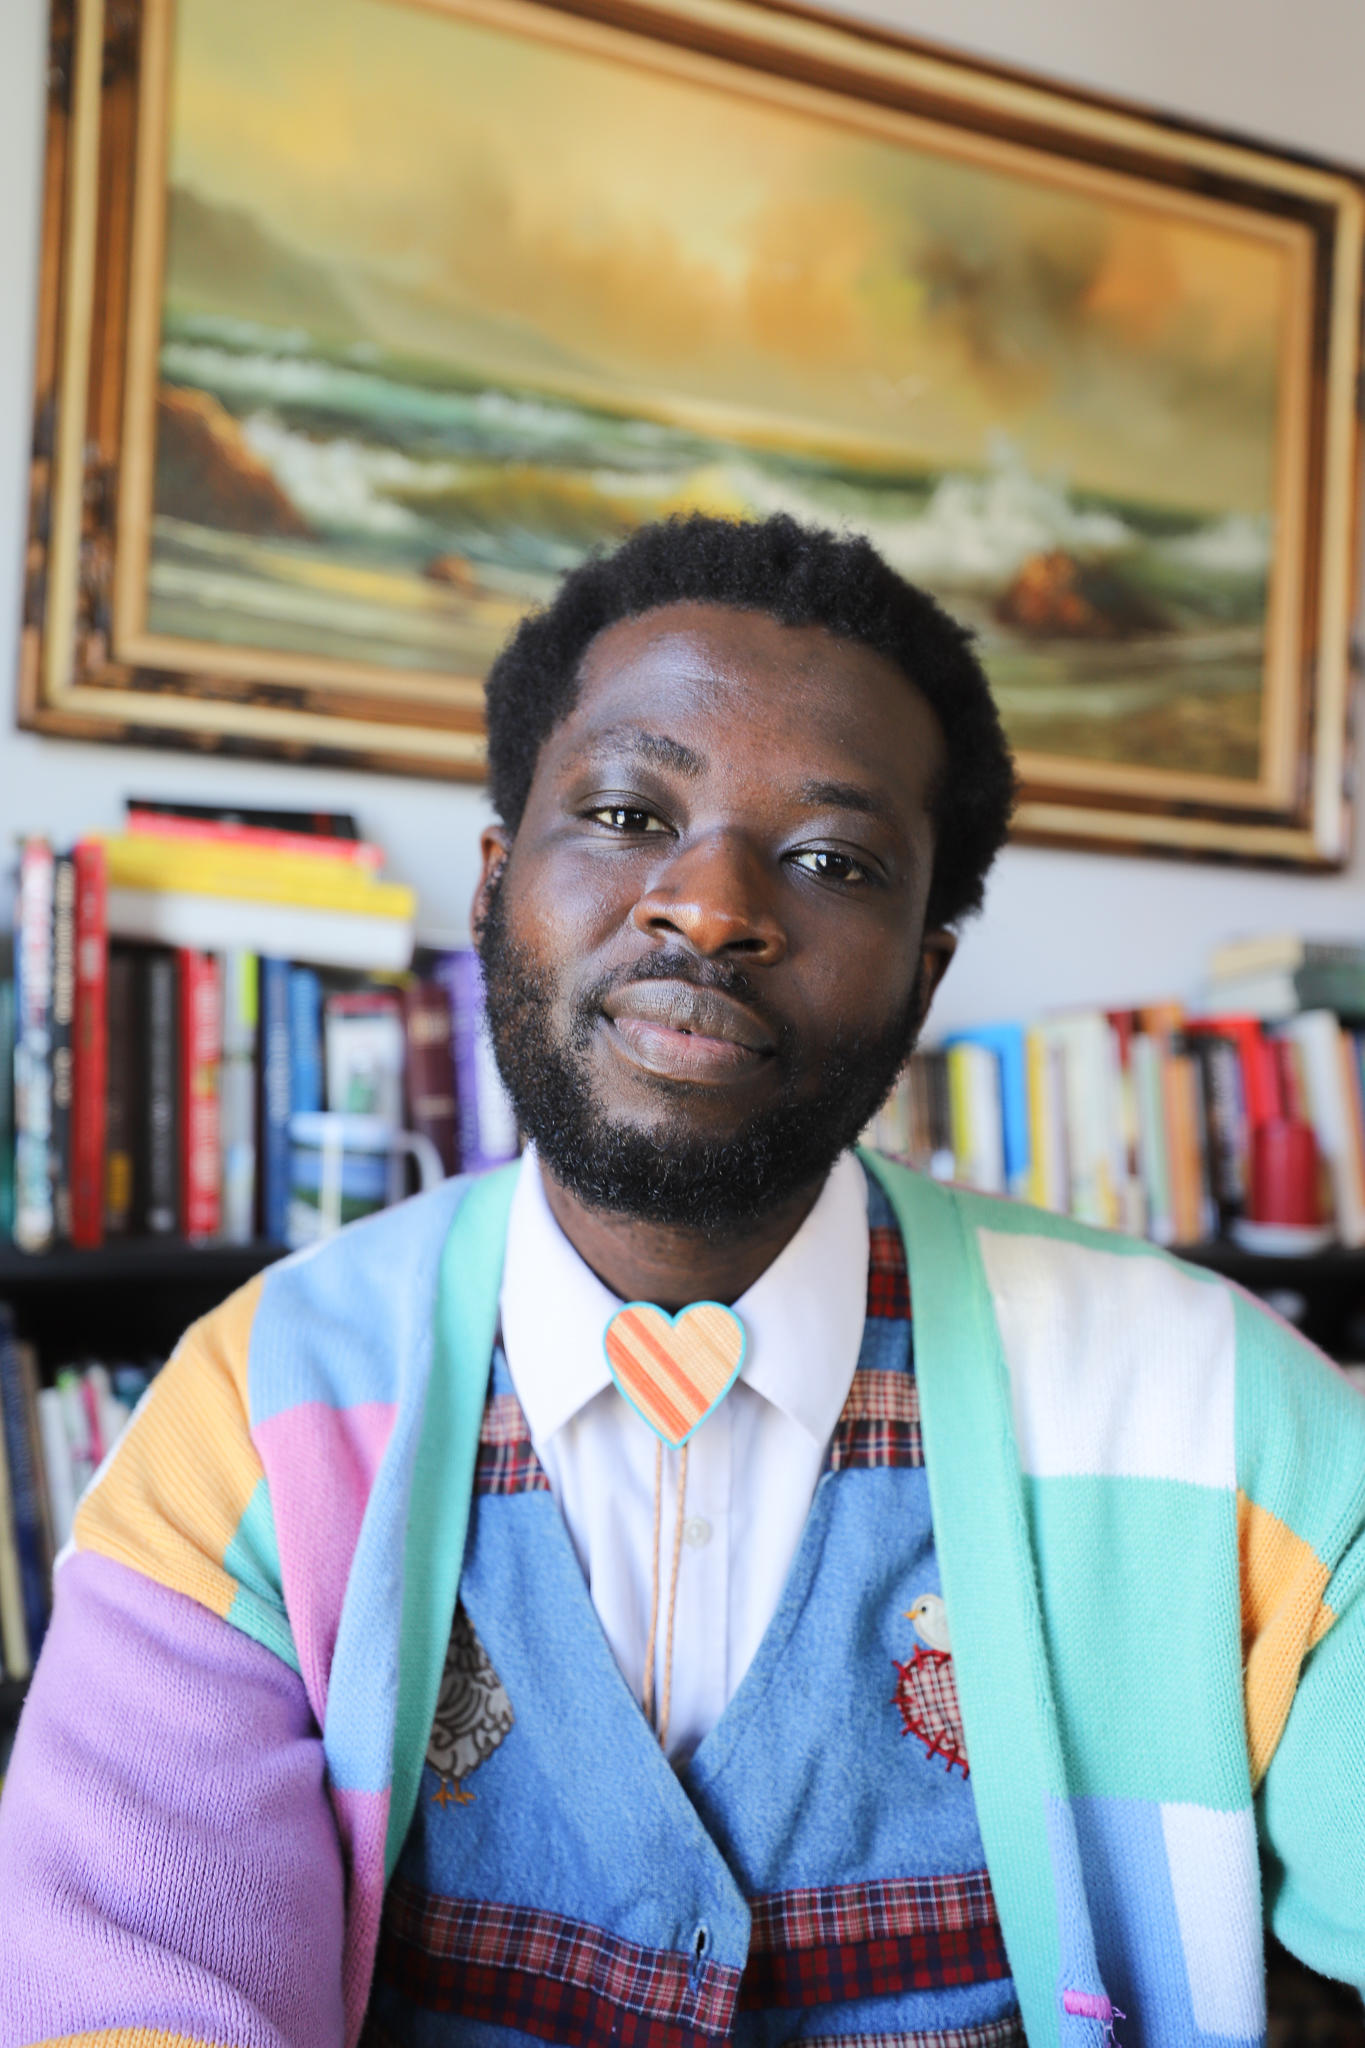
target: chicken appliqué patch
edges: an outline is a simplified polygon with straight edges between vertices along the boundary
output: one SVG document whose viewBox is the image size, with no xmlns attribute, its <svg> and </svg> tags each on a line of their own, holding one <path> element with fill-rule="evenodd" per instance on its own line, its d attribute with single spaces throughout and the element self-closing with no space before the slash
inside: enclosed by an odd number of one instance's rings
<svg viewBox="0 0 1365 2048">
<path fill-rule="evenodd" d="M 945 1607 L 941 1595 L 926 1593 L 919 1596 L 907 1613 L 919 1637 L 907 1664 L 893 1659 L 897 1680 L 892 1702 L 900 1711 L 904 1734 L 913 1736 L 922 1745 L 928 1758 L 943 1758 L 948 1772 L 959 1767 L 965 1780 L 969 1770 Z"/>
<path fill-rule="evenodd" d="M 464 1782 L 500 1745 L 514 1726 L 514 1713 L 506 1691 L 462 1604 L 457 1603 L 425 1760 L 442 1779 L 432 1799 L 444 1809 L 449 1803 L 468 1804 L 474 1797 Z"/>
</svg>

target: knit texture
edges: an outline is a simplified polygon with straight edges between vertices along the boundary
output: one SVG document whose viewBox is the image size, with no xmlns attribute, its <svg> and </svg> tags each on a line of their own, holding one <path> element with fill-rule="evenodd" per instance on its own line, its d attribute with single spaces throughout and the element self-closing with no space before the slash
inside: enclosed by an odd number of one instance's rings
<svg viewBox="0 0 1365 2048">
<path fill-rule="evenodd" d="M 1112 2008 L 1123 2048 L 1262 2039 L 1261 1902 L 1282 1942 L 1322 1972 L 1365 1989 L 1365 1406 L 1329 1364 L 1259 1305 L 1151 1247 L 936 1185 L 872 1159 L 905 1234 L 915 1308 L 918 1413 L 887 1413 L 872 1387 L 859 1433 L 921 1431 L 980 1834 L 1030 2043 L 1101 2044 Z M 383 1895 L 413 1814 L 450 1631 L 484 1412 L 512 1170 L 450 1184 L 282 1264 L 191 1331 L 82 1504 L 0 1809 L 0 2048 L 83 2037 L 132 2042 L 353 2044 L 366 2009 Z"/>
</svg>

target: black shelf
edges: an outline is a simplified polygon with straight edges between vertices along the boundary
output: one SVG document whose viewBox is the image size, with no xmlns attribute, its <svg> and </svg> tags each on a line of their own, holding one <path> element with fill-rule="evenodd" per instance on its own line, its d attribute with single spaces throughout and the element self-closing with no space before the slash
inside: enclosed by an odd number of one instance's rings
<svg viewBox="0 0 1365 2048">
<path fill-rule="evenodd" d="M 133 1287 L 156 1283 L 222 1285 L 226 1290 L 241 1284 L 267 1265 L 285 1255 L 285 1248 L 262 1240 L 244 1245 L 215 1243 L 199 1245 L 178 1238 L 118 1240 L 96 1249 L 80 1250 L 67 1247 L 43 1253 L 26 1253 L 10 1246 L 0 1247 L 0 1297 L 65 1288 L 73 1284 Z"/>
<path fill-rule="evenodd" d="M 195 1245 L 179 1239 L 129 1239 L 86 1251 L 67 1248 L 32 1255 L 7 1246 L 0 1249 L 0 1299 L 12 1307 L 19 1335 L 37 1344 L 44 1373 L 84 1358 L 154 1364 L 165 1358 L 187 1326 L 284 1253 L 284 1248 L 271 1243 Z"/>
</svg>

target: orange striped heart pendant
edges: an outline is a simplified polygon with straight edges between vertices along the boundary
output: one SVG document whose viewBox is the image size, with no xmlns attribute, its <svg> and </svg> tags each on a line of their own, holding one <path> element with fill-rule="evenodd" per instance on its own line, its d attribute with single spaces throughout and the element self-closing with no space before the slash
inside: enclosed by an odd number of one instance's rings
<svg viewBox="0 0 1365 2048">
<path fill-rule="evenodd" d="M 722 1401 L 742 1369 L 747 1339 L 740 1319 L 728 1307 L 709 1301 L 692 1304 L 672 1316 L 650 1302 L 630 1302 L 613 1316 L 604 1333 L 604 1350 L 615 1385 L 645 1422 L 667 1445 L 680 1449 Z"/>
</svg>

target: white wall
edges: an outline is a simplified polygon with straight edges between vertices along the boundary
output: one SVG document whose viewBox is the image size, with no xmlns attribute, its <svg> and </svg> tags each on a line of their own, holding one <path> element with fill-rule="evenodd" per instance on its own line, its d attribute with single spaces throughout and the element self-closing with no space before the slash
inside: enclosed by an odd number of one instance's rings
<svg viewBox="0 0 1365 2048">
<path fill-rule="evenodd" d="M 861 12 L 894 27 L 1113 94 L 1343 161 L 1365 163 L 1365 4 L 1360 0 L 862 0 Z M 1051 1003 L 1194 993 L 1206 947 L 1231 933 L 1290 926 L 1328 934 L 1365 926 L 1365 852 L 1341 876 L 1307 877 L 1016 848 L 1002 857 L 986 913 L 968 932 L 935 1014 L 940 1025 L 1037 1010 Z M 39 829 L 61 837 L 117 822 L 125 792 L 350 807 L 390 852 L 392 872 L 417 885 L 431 932 L 463 932 L 475 870 L 476 838 L 487 809 L 480 792 L 454 785 L 65 742 L 17 732 L 0 711 L 0 835 Z M 24 529 L 45 39 L 44 0 L 0 0 L 0 480 L 0 659 L 12 674 Z"/>
</svg>

